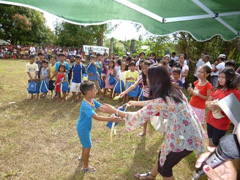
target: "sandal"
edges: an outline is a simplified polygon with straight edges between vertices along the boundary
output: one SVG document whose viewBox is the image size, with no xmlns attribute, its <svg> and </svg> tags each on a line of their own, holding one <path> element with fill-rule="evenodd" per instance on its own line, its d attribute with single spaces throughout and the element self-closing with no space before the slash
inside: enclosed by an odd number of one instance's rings
<svg viewBox="0 0 240 180">
<path fill-rule="evenodd" d="M 92 166 L 93 167 L 90 167 L 86 169 L 82 168 L 81 171 L 86 172 L 92 173 L 97 172 L 97 169 L 96 168 Z"/>
<path fill-rule="evenodd" d="M 143 137 L 147 134 L 142 132 L 140 133 L 138 133 L 137 136 L 139 137 Z"/>
<path fill-rule="evenodd" d="M 143 177 L 146 178 L 141 180 L 155 180 L 156 176 L 154 176 L 150 173 L 152 172 L 147 172 L 149 173 L 141 174 L 136 174 L 133 176 L 137 179 L 141 179 L 139 178 Z M 149 179 L 148 176 L 149 176 L 153 177 Z"/>
</svg>

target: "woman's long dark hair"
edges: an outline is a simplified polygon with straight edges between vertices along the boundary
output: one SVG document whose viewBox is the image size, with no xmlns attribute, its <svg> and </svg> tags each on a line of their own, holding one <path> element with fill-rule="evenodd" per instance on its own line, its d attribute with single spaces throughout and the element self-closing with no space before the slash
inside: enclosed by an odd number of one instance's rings
<svg viewBox="0 0 240 180">
<path fill-rule="evenodd" d="M 149 80 L 150 88 L 149 98 L 152 99 L 161 98 L 165 101 L 166 101 L 166 97 L 170 97 L 171 98 L 175 101 L 178 102 L 182 102 L 183 97 L 182 96 L 182 92 L 178 88 L 173 85 L 170 79 L 170 77 L 165 67 L 163 66 L 150 66 L 148 70 L 148 76 Z"/>
<path fill-rule="evenodd" d="M 224 75 L 225 73 L 225 77 L 226 81 L 225 86 L 220 85 L 218 81 L 217 84 L 215 88 L 216 89 L 221 89 L 225 87 L 229 90 L 230 89 L 238 89 L 239 87 L 238 77 L 237 76 L 235 72 L 232 68 L 228 67 L 226 67 L 226 68 L 220 71 L 219 74 L 223 73 Z"/>
</svg>

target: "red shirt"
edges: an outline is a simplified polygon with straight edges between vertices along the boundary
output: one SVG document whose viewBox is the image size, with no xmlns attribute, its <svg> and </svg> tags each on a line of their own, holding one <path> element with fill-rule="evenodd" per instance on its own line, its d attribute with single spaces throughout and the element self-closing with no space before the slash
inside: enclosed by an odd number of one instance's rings
<svg viewBox="0 0 240 180">
<path fill-rule="evenodd" d="M 207 96 L 207 92 L 210 88 L 211 90 L 213 89 L 211 84 L 212 83 L 208 82 L 203 86 L 198 85 L 199 81 L 198 80 L 194 82 L 194 87 L 195 85 L 194 91 L 198 91 L 198 93 L 204 96 Z M 205 109 L 205 104 L 206 100 L 203 99 L 198 96 L 195 96 L 193 95 L 190 101 L 190 105 L 197 108 L 201 109 Z"/>
<path fill-rule="evenodd" d="M 210 109 L 207 116 L 207 123 L 208 123 L 214 127 L 221 130 L 229 130 L 230 120 L 222 110 L 221 112 L 223 116 L 224 114 L 224 117 L 220 119 L 215 119 L 212 114 L 212 112 Z M 232 93 L 235 95 L 239 102 L 240 102 L 240 91 L 236 89 L 225 90 L 225 91 L 221 89 L 217 89 L 219 90 L 213 91 L 211 95 L 213 99 L 213 100 L 218 99 L 220 100 L 221 99 Z"/>
</svg>

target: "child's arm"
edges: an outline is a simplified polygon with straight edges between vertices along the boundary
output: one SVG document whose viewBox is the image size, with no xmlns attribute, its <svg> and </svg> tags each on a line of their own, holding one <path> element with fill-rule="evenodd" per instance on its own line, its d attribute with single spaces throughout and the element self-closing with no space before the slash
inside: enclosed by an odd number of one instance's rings
<svg viewBox="0 0 240 180">
<path fill-rule="evenodd" d="M 60 83 L 63 83 L 67 81 L 66 74 L 64 72 L 64 80 Z"/>
<path fill-rule="evenodd" d="M 28 75 L 31 81 L 33 81 L 33 77 L 32 79 L 30 72 L 27 72 Z"/>
<path fill-rule="evenodd" d="M 50 78 L 51 80 L 55 77 L 53 76 L 56 76 L 56 71 L 53 71 L 55 72 L 51 75 L 50 73 Z"/>
<path fill-rule="evenodd" d="M 147 101 L 129 101 L 128 104 L 130 106 L 141 106 L 141 107 L 145 106 Z"/>
<path fill-rule="evenodd" d="M 211 93 L 211 89 L 208 89 L 207 92 L 207 96 L 205 96 L 199 93 L 197 93 L 194 91 L 193 90 L 193 95 L 197 96 L 205 100 L 209 100 L 208 99 Z"/>
<path fill-rule="evenodd" d="M 116 69 L 114 67 L 113 73 L 113 77 L 117 76 L 116 75 Z"/>
<path fill-rule="evenodd" d="M 50 78 L 50 69 L 49 68 L 47 69 L 48 75 L 46 78 Z"/>
<path fill-rule="evenodd" d="M 93 60 L 91 61 L 94 66 L 98 69 L 100 68 Z"/>
<path fill-rule="evenodd" d="M 92 117 L 97 120 L 100 121 L 110 121 L 117 122 L 117 123 L 121 122 L 122 119 L 119 117 L 113 116 L 115 117 L 107 117 L 99 116 L 96 114 L 95 113 Z"/>
<path fill-rule="evenodd" d="M 36 80 L 38 75 L 38 71 L 35 71 L 35 75 L 34 80 Z"/>
<path fill-rule="evenodd" d="M 42 78 L 42 71 L 41 69 L 40 76 L 40 80 L 44 80 Z"/>
</svg>

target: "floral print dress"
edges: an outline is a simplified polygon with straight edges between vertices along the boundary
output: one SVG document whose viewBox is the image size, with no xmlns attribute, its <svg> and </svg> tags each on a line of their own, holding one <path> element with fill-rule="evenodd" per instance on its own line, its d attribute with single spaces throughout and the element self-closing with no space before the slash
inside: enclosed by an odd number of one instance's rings
<svg viewBox="0 0 240 180">
<path fill-rule="evenodd" d="M 165 164 L 166 156 L 171 152 L 180 152 L 186 149 L 186 150 L 190 151 L 197 150 L 198 155 L 204 151 L 205 132 L 200 124 L 195 113 L 190 106 L 184 94 L 182 94 L 183 98 L 182 102 L 177 103 L 171 98 L 167 97 L 165 102 L 162 98 L 158 98 L 153 100 L 148 101 L 144 101 L 145 106 L 137 112 L 128 112 L 126 118 L 126 130 L 129 131 L 141 126 L 158 112 L 162 118 L 169 120 L 167 130 L 165 135 L 164 140 L 161 146 L 161 153 L 159 161 L 161 166 Z"/>
</svg>

